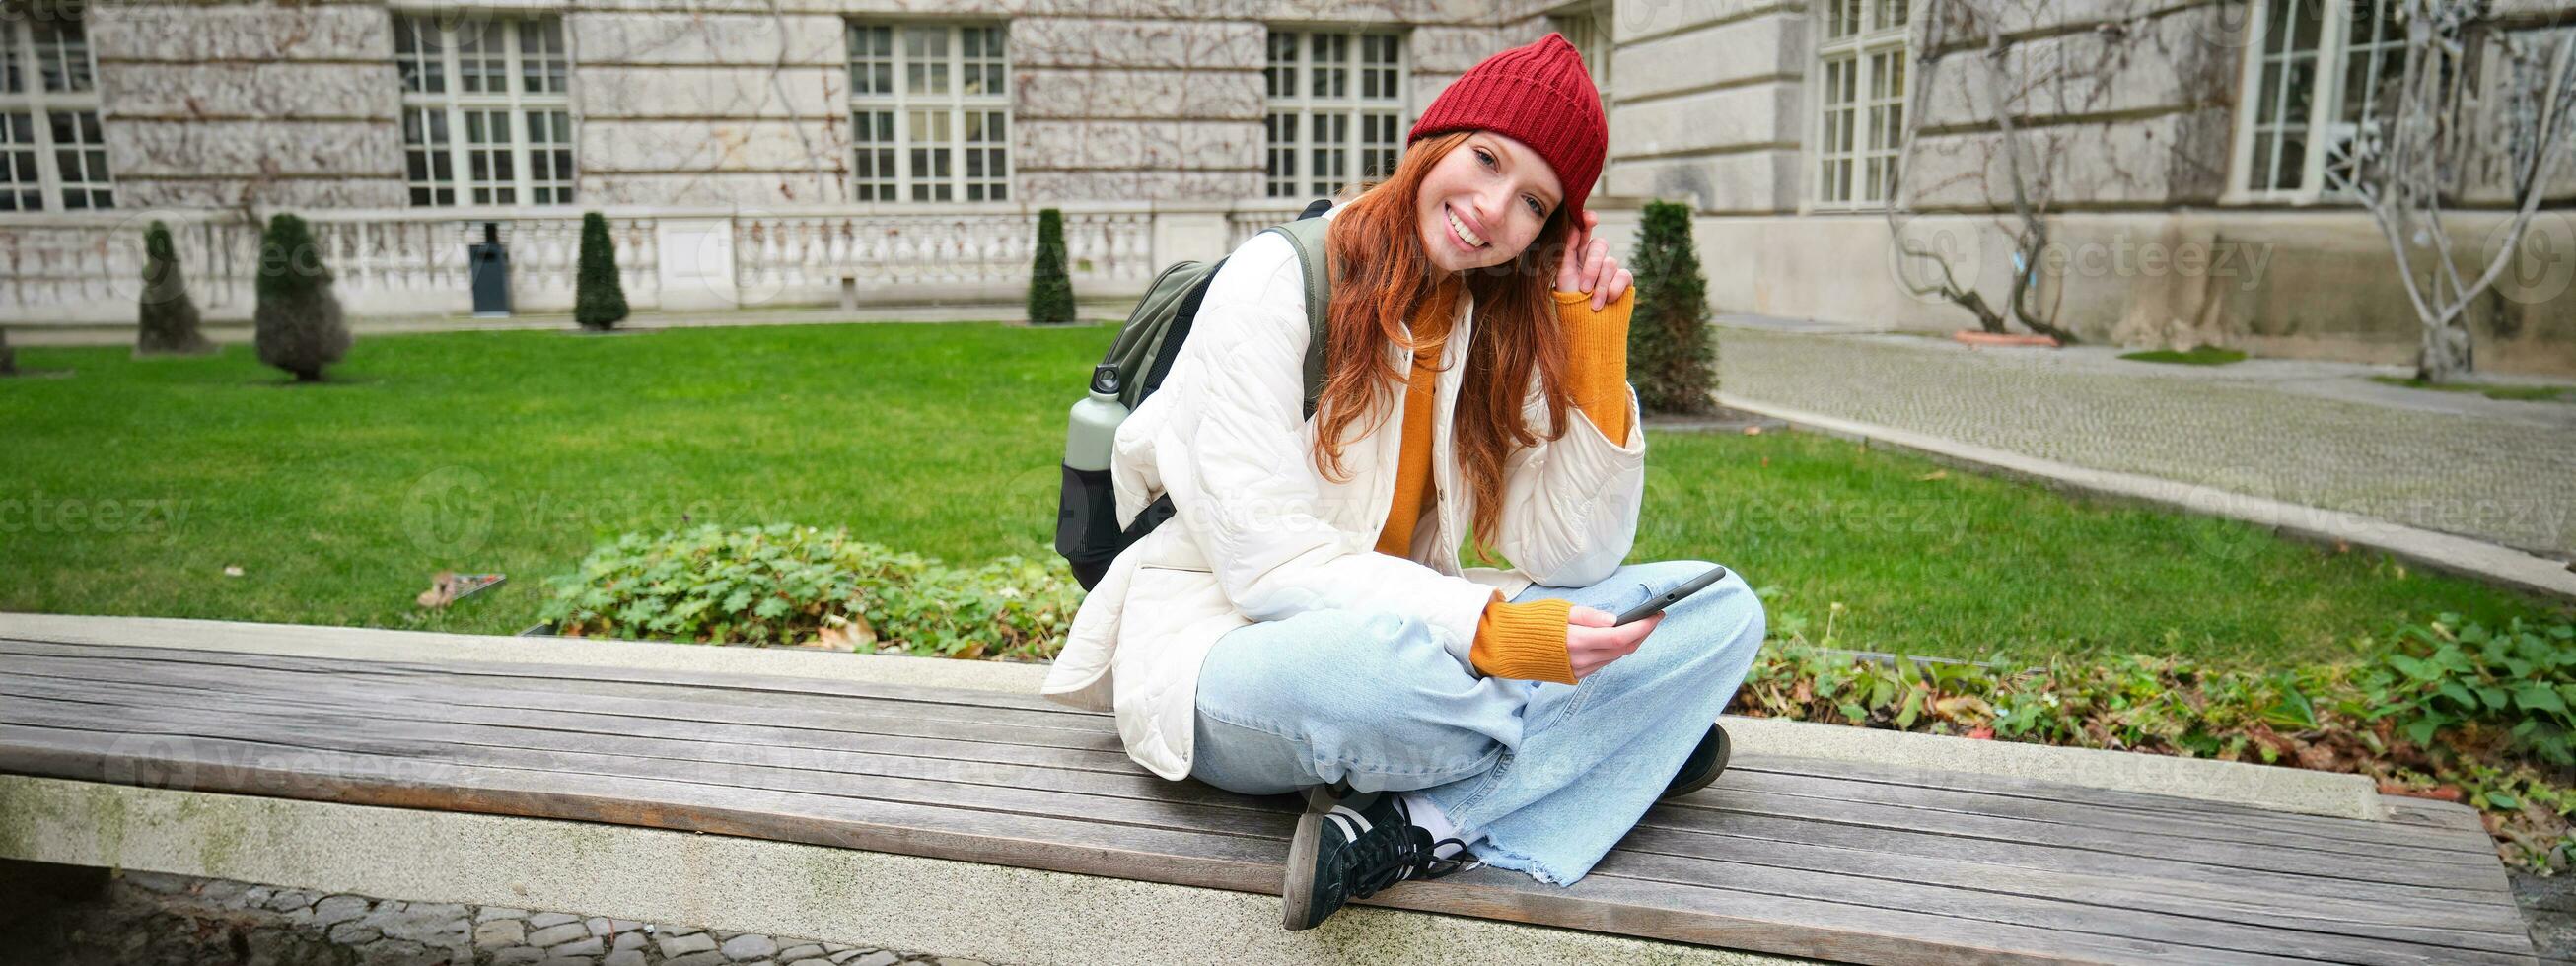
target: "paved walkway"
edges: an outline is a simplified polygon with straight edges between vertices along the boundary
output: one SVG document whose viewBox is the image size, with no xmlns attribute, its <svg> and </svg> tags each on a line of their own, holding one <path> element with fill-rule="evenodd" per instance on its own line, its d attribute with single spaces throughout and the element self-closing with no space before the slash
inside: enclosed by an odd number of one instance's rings
<svg viewBox="0 0 2576 966">
<path fill-rule="evenodd" d="M 1970 443 L 2089 468 L 2156 477 L 2288 503 L 2356 513 L 2417 527 L 2467 536 L 2562 559 L 2576 559 L 2576 403 L 2496 401 L 2477 394 L 2425 391 L 2370 382 L 2369 374 L 2403 374 L 2389 367 L 2261 358 L 2218 368 L 2121 361 L 2112 347 L 1976 348 L 1924 335 L 1857 331 L 1784 320 L 1732 316 L 1719 319 L 1721 389 L 1730 396 Z"/>
</svg>

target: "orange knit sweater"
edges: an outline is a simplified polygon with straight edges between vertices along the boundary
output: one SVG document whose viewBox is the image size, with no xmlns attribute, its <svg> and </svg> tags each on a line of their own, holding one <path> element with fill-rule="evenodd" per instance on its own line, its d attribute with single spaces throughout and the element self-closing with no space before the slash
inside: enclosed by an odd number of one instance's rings
<svg viewBox="0 0 2576 966">
<path fill-rule="evenodd" d="M 1417 312 L 1410 326 L 1414 338 L 1420 341 L 1403 401 L 1398 473 L 1393 504 L 1375 550 L 1406 557 L 1419 519 L 1434 508 L 1431 463 L 1433 404 L 1441 351 L 1453 313 L 1457 286 L 1453 280 Z M 1570 347 L 1568 378 L 1574 403 L 1608 439 L 1624 445 L 1629 430 L 1625 353 L 1634 287 L 1597 312 L 1589 306 L 1589 293 L 1555 291 L 1559 319 L 1566 328 Z M 1507 603 L 1498 588 L 1485 609 L 1469 654 L 1472 665 L 1486 676 L 1575 683 L 1566 642 L 1570 603 L 1559 598 Z"/>
</svg>

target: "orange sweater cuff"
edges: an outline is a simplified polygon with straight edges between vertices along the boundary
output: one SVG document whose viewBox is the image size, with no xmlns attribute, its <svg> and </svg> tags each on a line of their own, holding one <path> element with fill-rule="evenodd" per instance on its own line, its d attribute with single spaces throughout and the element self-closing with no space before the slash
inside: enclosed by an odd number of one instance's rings
<svg viewBox="0 0 2576 966">
<path fill-rule="evenodd" d="M 1554 290 L 1560 319 L 1569 336 L 1569 388 L 1575 403 L 1615 446 L 1625 447 L 1628 437 L 1627 345 L 1636 289 L 1632 284 L 1619 298 L 1596 311 L 1589 306 L 1590 293 Z"/>
<path fill-rule="evenodd" d="M 1507 603 L 1497 589 L 1481 616 L 1470 654 L 1471 663 L 1485 676 L 1575 684 L 1567 644 L 1568 617 L 1571 605 L 1567 600 L 1543 598 L 1522 603 Z"/>
</svg>

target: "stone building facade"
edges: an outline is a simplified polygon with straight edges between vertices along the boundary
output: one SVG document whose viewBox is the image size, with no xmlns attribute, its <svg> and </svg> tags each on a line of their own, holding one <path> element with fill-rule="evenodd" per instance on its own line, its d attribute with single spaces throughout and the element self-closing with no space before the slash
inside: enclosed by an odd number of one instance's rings
<svg viewBox="0 0 2576 966">
<path fill-rule="evenodd" d="M 291 210 L 313 217 L 360 313 L 462 311 L 465 244 L 489 221 L 511 241 L 521 309 L 568 303 L 572 223 L 584 209 L 608 213 L 639 306 L 1016 301 L 1036 208 L 1065 208 L 1081 295 L 1112 306 L 1174 258 L 1211 257 L 1302 203 L 1393 164 L 1405 130 L 1443 86 L 1491 52 L 1559 30 L 1586 52 L 1610 117 L 1611 151 L 1593 199 L 1615 244 L 1631 239 L 1637 204 L 1653 198 L 1691 203 L 1717 309 L 1942 330 L 1970 323 L 1957 307 L 1912 293 L 1889 254 L 1900 236 L 1930 241 L 1994 301 L 2010 290 L 2012 254 L 1997 221 L 2011 207 L 1993 126 L 1997 98 L 1972 44 L 1921 62 L 1919 4 L 1896 0 L 481 0 L 10 1 L 0 126 L 0 320 L 16 325 L 131 318 L 132 239 L 146 219 L 168 220 L 216 318 L 243 315 L 250 218 Z M 2012 114 L 2041 144 L 2057 257 L 2037 282 L 2064 325 L 2090 341 L 2231 343 L 2267 352 L 2395 361 L 2412 352 L 2413 323 L 2372 220 L 2319 182 L 2344 75 L 2387 55 L 2372 18 L 2392 0 L 1979 0 L 2008 11 Z M 2518 269 L 2478 315 L 2482 368 L 2575 373 L 2576 165 L 2563 169 Z M 2576 29 L 2576 0 L 2499 0 L 2510 34 Z M 1919 215 L 1892 222 L 1883 211 L 1901 132 L 1919 120 L 1907 176 Z M 2499 218 L 2491 177 L 2453 227 L 2473 248 Z M 1916 73 L 1935 78 L 1914 119 Z"/>
</svg>

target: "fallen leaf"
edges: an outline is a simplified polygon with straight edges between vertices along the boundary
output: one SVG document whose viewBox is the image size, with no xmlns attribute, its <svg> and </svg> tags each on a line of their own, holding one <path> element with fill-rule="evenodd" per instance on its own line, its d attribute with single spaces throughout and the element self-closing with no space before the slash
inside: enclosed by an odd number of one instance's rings
<svg viewBox="0 0 2576 966">
<path fill-rule="evenodd" d="M 1914 478 L 1919 482 L 1940 480 L 1945 479 L 1947 475 L 1946 470 L 1936 470 L 1928 474 Z"/>
<path fill-rule="evenodd" d="M 431 588 L 416 597 L 416 603 L 423 608 L 443 608 L 453 601 L 457 590 L 456 575 L 451 571 L 443 570 L 434 575 Z"/>
<path fill-rule="evenodd" d="M 223 572 L 226 576 L 235 577 L 245 576 L 243 568 L 233 565 L 229 565 L 223 568 Z"/>
<path fill-rule="evenodd" d="M 1994 736 L 1993 728 L 1980 726 L 1966 732 L 1965 737 L 1974 740 L 1992 740 Z"/>
<path fill-rule="evenodd" d="M 1743 435 L 1753 436 L 1762 434 L 1762 427 L 1757 426 L 1748 426 L 1743 429 Z"/>
</svg>

